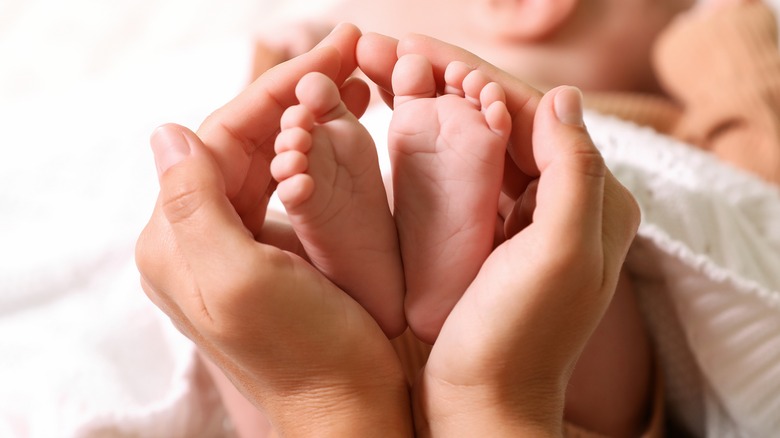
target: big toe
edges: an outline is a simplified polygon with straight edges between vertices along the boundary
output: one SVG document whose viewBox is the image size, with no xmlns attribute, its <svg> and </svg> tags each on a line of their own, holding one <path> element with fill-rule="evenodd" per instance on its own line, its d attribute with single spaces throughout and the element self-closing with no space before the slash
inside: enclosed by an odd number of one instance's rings
<svg viewBox="0 0 780 438">
<path fill-rule="evenodd" d="M 339 117 L 346 111 L 346 107 L 342 103 L 339 90 L 335 83 L 327 76 L 318 72 L 313 72 L 305 75 L 299 82 L 295 89 L 296 96 L 301 104 L 307 108 L 318 122 L 323 123 L 335 118 Z"/>
<path fill-rule="evenodd" d="M 392 82 L 393 92 L 395 96 L 393 105 L 398 106 L 412 99 L 436 97 L 437 89 L 432 66 L 428 59 L 423 56 L 414 54 L 409 54 L 401 57 L 395 65 L 392 76 Z"/>
</svg>

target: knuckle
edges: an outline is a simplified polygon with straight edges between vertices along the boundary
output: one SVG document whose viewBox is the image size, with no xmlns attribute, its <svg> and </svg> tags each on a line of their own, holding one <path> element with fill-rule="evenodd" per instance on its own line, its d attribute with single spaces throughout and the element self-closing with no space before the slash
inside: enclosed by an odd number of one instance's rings
<svg viewBox="0 0 780 438">
<path fill-rule="evenodd" d="M 172 224 L 184 222 L 192 218 L 203 206 L 208 198 L 206 189 L 190 181 L 185 181 L 176 184 L 166 190 L 162 202 L 162 207 L 168 221 Z"/>
<path fill-rule="evenodd" d="M 577 171 L 586 176 L 597 178 L 604 178 L 607 173 L 607 167 L 604 159 L 598 150 L 593 147 L 589 140 L 588 141 L 582 140 L 580 145 L 579 145 L 573 149 L 573 158 Z"/>
</svg>

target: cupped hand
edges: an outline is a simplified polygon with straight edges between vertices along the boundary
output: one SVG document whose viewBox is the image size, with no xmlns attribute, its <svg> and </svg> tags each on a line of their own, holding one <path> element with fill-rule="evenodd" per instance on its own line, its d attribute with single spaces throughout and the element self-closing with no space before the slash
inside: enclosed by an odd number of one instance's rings
<svg viewBox="0 0 780 438">
<path fill-rule="evenodd" d="M 398 42 L 384 36 L 367 34 L 358 42 L 358 64 L 386 95 L 393 95 L 386 72 L 400 54 L 415 53 L 425 55 L 432 63 L 441 81 L 446 64 L 458 59 L 481 71 L 504 88 L 513 122 L 504 186 L 509 212 L 506 216 L 504 241 L 491 253 L 477 276 L 446 321 L 414 389 L 415 422 L 419 435 L 449 436 L 454 434 L 487 433 L 493 436 L 528 434 L 554 436 L 560 435 L 566 387 L 576 361 L 611 301 L 625 255 L 638 227 L 639 210 L 631 194 L 611 175 L 582 122 L 582 103 L 579 91 L 568 86 L 555 89 L 544 95 L 464 50 L 427 37 L 412 34 Z"/>
<path fill-rule="evenodd" d="M 403 434 L 409 426 L 407 389 L 399 363 L 384 333 L 365 310 L 296 254 L 257 241 L 244 225 L 226 195 L 224 182 L 216 162 L 194 133 L 176 125 L 165 125 L 152 134 L 152 143 L 161 172 L 161 192 L 152 220 L 139 240 L 137 254 L 143 287 L 150 299 L 168 314 L 179 330 L 195 342 L 204 354 L 220 367 L 250 401 L 267 412 L 274 426 L 288 433 L 299 432 L 315 426 L 331 433 L 355 433 L 380 427 Z M 284 236 L 269 236 L 280 243 Z"/>
<path fill-rule="evenodd" d="M 284 110 L 297 103 L 294 92 L 297 83 L 305 74 L 314 71 L 323 73 L 340 85 L 342 97 L 348 108 L 359 117 L 366 110 L 370 95 L 368 88 L 363 82 L 349 77 L 356 68 L 355 48 L 361 32 L 353 25 L 338 25 L 317 47 L 293 60 L 279 65 L 267 71 L 231 101 L 211 114 L 200 126 L 196 133 L 212 154 L 224 176 L 226 194 L 249 230 L 255 233 L 262 228 L 269 199 L 276 187 L 270 173 L 269 166 L 274 154 L 273 144 L 279 129 L 279 121 Z"/>
<path fill-rule="evenodd" d="M 145 292 L 198 347 L 223 371 L 249 400 L 267 413 L 275 427 L 286 433 L 310 434 L 315 428 L 322 434 L 360 436 L 379 427 L 391 434 L 408 435 L 411 426 L 408 392 L 400 365 L 386 337 L 373 319 L 358 304 L 317 272 L 299 255 L 297 239 L 285 228 L 265 222 L 268 199 L 274 189 L 268 166 L 283 110 L 295 103 L 294 90 L 299 78 L 311 71 L 321 71 L 341 85 L 342 96 L 349 109 L 359 115 L 368 103 L 366 84 L 345 79 L 355 67 L 354 48 L 360 32 L 352 26 L 339 26 L 319 47 L 266 73 L 235 99 L 212 114 L 196 134 L 180 126 L 166 125 L 156 130 L 151 139 L 160 178 L 161 191 L 152 217 L 137 242 L 136 257 Z"/>
</svg>

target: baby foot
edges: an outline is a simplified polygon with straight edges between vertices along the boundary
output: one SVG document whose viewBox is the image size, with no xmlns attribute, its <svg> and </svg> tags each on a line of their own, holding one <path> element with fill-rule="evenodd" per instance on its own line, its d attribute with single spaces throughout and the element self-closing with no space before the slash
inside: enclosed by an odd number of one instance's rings
<svg viewBox="0 0 780 438">
<path fill-rule="evenodd" d="M 407 288 L 405 300 L 406 316 L 410 327 L 421 340 L 431 343 L 435 340 L 445 320 L 492 250 L 507 141 L 511 128 L 511 119 L 505 104 L 505 96 L 499 85 L 489 81 L 485 75 L 459 62 L 453 62 L 446 69 L 444 94 L 437 97 L 436 84 L 430 63 L 423 56 L 406 55 L 397 62 L 392 79 L 395 101 L 389 136 L 390 157 L 393 168 L 394 212 L 399 235 Z"/>
<path fill-rule="evenodd" d="M 281 131 L 275 142 L 276 155 L 271 164 L 272 175 L 279 182 L 277 192 L 312 264 L 365 308 L 376 320 L 389 338 L 398 335 L 405 327 L 403 308 L 403 273 L 396 231 L 380 172 L 375 145 L 370 135 L 341 100 L 338 88 L 326 75 L 311 72 L 302 78 L 295 90 L 300 104 L 287 109 L 281 118 Z"/>
</svg>

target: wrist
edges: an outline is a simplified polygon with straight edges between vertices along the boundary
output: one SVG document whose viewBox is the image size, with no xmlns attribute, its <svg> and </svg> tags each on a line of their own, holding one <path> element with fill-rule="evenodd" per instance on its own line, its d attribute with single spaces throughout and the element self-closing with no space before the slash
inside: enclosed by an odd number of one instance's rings
<svg viewBox="0 0 780 438">
<path fill-rule="evenodd" d="M 535 391 L 529 388 L 521 394 L 513 396 L 506 386 L 502 388 L 491 388 L 487 386 L 475 386 L 463 387 L 426 378 L 423 372 L 423 377 L 419 379 L 413 390 L 413 411 L 417 436 L 423 437 L 440 436 L 468 436 L 515 437 L 519 436 L 540 437 L 557 437 L 562 435 L 563 405 L 563 393 L 559 391 Z"/>
<path fill-rule="evenodd" d="M 330 382 L 326 385 L 276 397 L 273 408 L 268 409 L 276 429 L 283 432 L 281 435 L 334 437 L 353 436 L 367 436 L 408 437 L 413 436 L 413 428 L 408 386 L 403 375 L 399 370 L 398 374 L 377 376 L 367 383 L 354 381 L 341 383 Z"/>
</svg>

